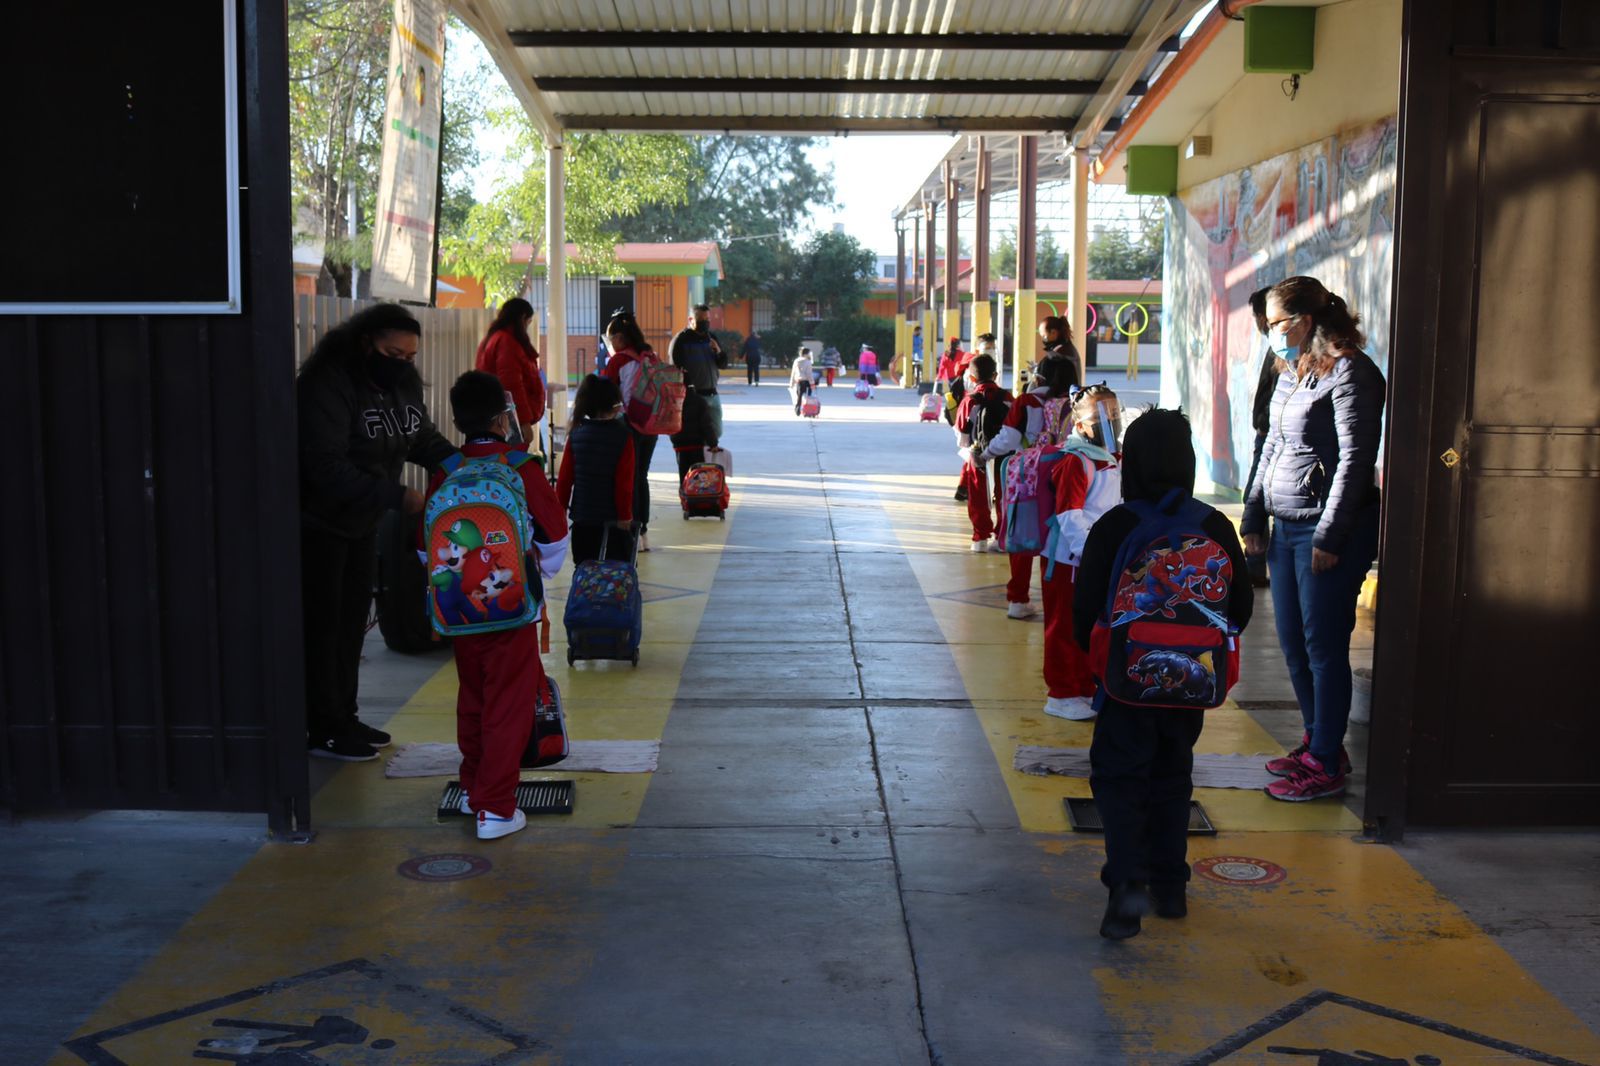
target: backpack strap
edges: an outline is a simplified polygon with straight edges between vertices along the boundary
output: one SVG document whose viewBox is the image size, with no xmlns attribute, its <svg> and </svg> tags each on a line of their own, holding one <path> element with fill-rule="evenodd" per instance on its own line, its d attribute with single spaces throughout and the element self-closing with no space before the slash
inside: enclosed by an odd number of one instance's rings
<svg viewBox="0 0 1600 1066">
<path fill-rule="evenodd" d="M 447 476 L 452 473 L 461 466 L 465 458 L 461 452 L 458 450 L 453 452 L 439 463 L 439 467 Z"/>
<path fill-rule="evenodd" d="M 517 450 L 512 451 L 501 454 L 501 460 L 507 465 L 514 469 L 519 468 L 526 463 L 532 460 L 532 456 L 523 451 Z"/>
</svg>

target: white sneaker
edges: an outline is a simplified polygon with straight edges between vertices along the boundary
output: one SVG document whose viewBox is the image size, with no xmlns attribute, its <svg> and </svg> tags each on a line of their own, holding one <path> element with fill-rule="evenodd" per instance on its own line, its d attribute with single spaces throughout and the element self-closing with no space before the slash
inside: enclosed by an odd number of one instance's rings
<svg viewBox="0 0 1600 1066">
<path fill-rule="evenodd" d="M 988 549 L 988 538 L 981 540 L 975 540 L 971 542 L 971 551 L 974 553 L 985 553 Z"/>
<path fill-rule="evenodd" d="M 1038 612 L 1029 602 L 1014 602 L 1007 605 L 1007 616 L 1011 619 L 1025 619 L 1033 616 Z"/>
<path fill-rule="evenodd" d="M 463 792 L 458 803 L 458 809 L 461 814 L 470 816 L 474 813 L 467 793 Z"/>
<path fill-rule="evenodd" d="M 527 823 L 525 813 L 518 808 L 509 819 L 493 815 L 486 811 L 480 811 L 477 815 L 477 838 L 481 840 L 495 839 L 509 835 L 525 828 Z"/>
<path fill-rule="evenodd" d="M 989 543 L 988 551 L 995 553 L 1005 553 L 1006 550 L 997 537 Z"/>
<path fill-rule="evenodd" d="M 647 534 L 642 533 L 640 536 L 639 548 L 637 549 L 641 552 L 650 552 L 651 549 Z"/>
<path fill-rule="evenodd" d="M 1084 697 L 1059 698 L 1049 697 L 1044 708 L 1044 713 L 1051 716 L 1076 721 L 1093 720 L 1096 716 L 1091 700 Z"/>
</svg>

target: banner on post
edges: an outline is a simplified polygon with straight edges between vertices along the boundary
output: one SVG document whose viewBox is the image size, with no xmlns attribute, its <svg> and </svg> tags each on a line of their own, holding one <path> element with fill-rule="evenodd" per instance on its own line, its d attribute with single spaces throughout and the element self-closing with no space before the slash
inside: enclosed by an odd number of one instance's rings
<svg viewBox="0 0 1600 1066">
<path fill-rule="evenodd" d="M 441 94 L 445 47 L 445 13 L 439 0 L 394 0 L 380 183 L 374 221 L 372 291 L 375 297 L 428 303 L 434 271 L 435 209 L 439 168 Z"/>
</svg>

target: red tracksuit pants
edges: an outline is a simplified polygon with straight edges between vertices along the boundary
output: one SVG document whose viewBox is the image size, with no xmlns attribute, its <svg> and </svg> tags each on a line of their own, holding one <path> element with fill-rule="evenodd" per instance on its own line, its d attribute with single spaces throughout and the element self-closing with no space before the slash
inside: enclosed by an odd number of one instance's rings
<svg viewBox="0 0 1600 1066">
<path fill-rule="evenodd" d="M 1034 554 L 1014 553 L 1009 556 L 1010 570 L 1011 577 L 1007 585 L 1007 603 L 1026 603 L 1030 600 L 1032 567 L 1039 556 Z"/>
<path fill-rule="evenodd" d="M 1045 635 L 1043 658 L 1043 672 L 1048 695 L 1053 698 L 1092 697 L 1096 689 L 1086 654 L 1073 639 L 1073 605 L 1075 568 L 1065 563 L 1057 562 L 1053 577 L 1045 577 L 1049 564 L 1049 559 L 1040 556 Z"/>
<path fill-rule="evenodd" d="M 972 541 L 986 540 L 996 534 L 995 515 L 1001 513 L 998 499 L 991 500 L 990 479 L 984 466 L 969 462 L 963 466 L 962 481 L 967 490 L 967 510 L 973 529 Z"/>
<path fill-rule="evenodd" d="M 460 781 L 475 811 L 485 810 L 499 817 L 511 817 L 516 809 L 515 791 L 520 775 L 520 761 L 532 730 L 536 700 L 545 678 L 539 655 L 538 625 L 528 625 L 513 630 L 457 637 L 453 642 L 458 677 L 457 724 L 458 745 L 462 754 Z"/>
</svg>

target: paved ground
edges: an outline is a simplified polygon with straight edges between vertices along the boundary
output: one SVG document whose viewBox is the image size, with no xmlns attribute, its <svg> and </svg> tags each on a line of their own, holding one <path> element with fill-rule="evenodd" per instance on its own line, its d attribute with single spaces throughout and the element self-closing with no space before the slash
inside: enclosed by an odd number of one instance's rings
<svg viewBox="0 0 1600 1066">
<path fill-rule="evenodd" d="M 1003 617 L 1004 558 L 968 553 L 962 510 L 950 501 L 955 465 L 947 429 L 914 422 L 914 397 L 888 388 L 867 404 L 836 386 L 816 423 L 793 420 L 777 387 L 725 390 L 735 503 L 727 523 L 678 518 L 666 459 L 658 462 L 653 552 L 640 560 L 648 599 L 643 663 L 567 666 L 559 636 L 546 664 L 565 689 L 575 738 L 662 740 L 660 769 L 652 775 L 542 775 L 577 778 L 576 813 L 481 846 L 462 823 L 433 816 L 441 779 L 386 780 L 380 764 L 317 768 L 314 845 L 263 844 L 257 820 L 116 814 L 28 820 L 5 830 L 0 945 L 0 1062 L 659 1063 L 1600 1062 L 1600 865 L 1596 834 L 1416 834 L 1398 849 L 1358 842 L 1358 817 L 1342 804 L 1276 805 L 1256 793 L 1208 790 L 1200 797 L 1224 830 L 1191 846 L 1193 860 L 1252 859 L 1270 884 L 1196 879 L 1186 922 L 1149 921 L 1140 939 L 1116 946 L 1099 940 L 1098 840 L 1069 832 L 1061 803 L 1087 783 L 1012 772 L 1016 745 L 1086 746 L 1091 728 L 1041 715 L 1040 624 Z M 398 657 L 372 642 L 363 678 L 364 713 L 407 742 L 450 738 L 455 677 L 447 655 Z M 1240 701 L 1209 716 L 1202 752 L 1279 752 L 1298 731 L 1265 613 L 1253 629 Z M 469 878 L 427 883 L 398 875 L 407 860 L 450 855 Z"/>
</svg>

